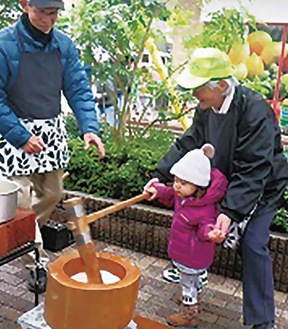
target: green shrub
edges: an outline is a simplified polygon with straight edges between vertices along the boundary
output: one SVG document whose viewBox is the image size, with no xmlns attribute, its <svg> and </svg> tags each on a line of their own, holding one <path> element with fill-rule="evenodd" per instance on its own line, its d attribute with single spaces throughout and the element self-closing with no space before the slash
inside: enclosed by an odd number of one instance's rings
<svg viewBox="0 0 288 329">
<path fill-rule="evenodd" d="M 90 147 L 86 152 L 83 148 L 83 141 L 78 137 L 69 138 L 70 162 L 68 168 L 70 175 L 65 183 L 65 187 L 70 190 L 80 191 L 98 196 L 122 199 L 126 199 L 142 192 L 144 186 L 150 178 L 158 162 L 167 151 L 175 139 L 175 135 L 169 131 L 153 129 L 149 129 L 144 138 L 140 137 L 138 133 L 134 138 L 126 137 L 121 141 L 114 142 L 112 138 L 112 131 L 107 126 L 102 134 L 102 139 L 105 143 L 106 155 L 104 159 L 99 160 L 96 148 Z M 70 137 L 74 134 L 69 133 Z"/>
<path fill-rule="evenodd" d="M 284 232 L 287 232 L 288 234 L 288 208 L 288 190 L 286 190 L 284 197 L 285 201 L 284 201 L 286 204 L 284 208 L 284 206 L 278 210 L 276 215 L 273 221 L 273 224 L 279 227 L 283 228 Z M 285 208 L 286 206 L 286 210 Z"/>
<path fill-rule="evenodd" d="M 69 117 L 67 122 L 68 134 L 69 138 L 70 162 L 67 169 L 70 174 L 69 178 L 65 181 L 65 188 L 69 190 L 79 191 L 101 197 L 106 197 L 124 200 L 134 196 L 142 192 L 144 186 L 148 181 L 158 162 L 167 151 L 173 143 L 175 136 L 171 131 L 165 130 L 149 129 L 146 133 L 145 138 L 141 137 L 143 130 L 134 131 L 135 138 L 126 136 L 123 141 L 113 141 L 111 128 L 107 125 L 102 132 L 102 139 L 105 144 L 106 152 L 106 158 L 99 160 L 96 149 L 92 147 L 86 151 L 83 148 L 83 144 L 74 117 Z M 274 226 L 280 226 L 286 232 L 288 232 L 288 213 L 283 206 L 277 213 L 273 222 Z M 288 204 L 288 190 L 285 194 L 286 203 Z M 156 201 L 149 205 L 160 205 Z"/>
<path fill-rule="evenodd" d="M 288 159 L 288 148 L 286 148 L 285 150 L 284 148 L 284 153 L 287 159 Z"/>
<path fill-rule="evenodd" d="M 69 140 L 70 139 L 77 138 L 81 136 L 80 130 L 79 130 L 77 122 L 74 116 L 75 115 L 69 115 L 65 118 L 66 124 L 66 128 Z"/>
</svg>

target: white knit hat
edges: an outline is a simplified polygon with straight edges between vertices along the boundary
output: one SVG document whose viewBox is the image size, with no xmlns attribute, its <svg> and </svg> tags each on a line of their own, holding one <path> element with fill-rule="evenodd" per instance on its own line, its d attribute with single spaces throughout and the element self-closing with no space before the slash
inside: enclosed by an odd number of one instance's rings
<svg viewBox="0 0 288 329">
<path fill-rule="evenodd" d="M 181 179 L 202 187 L 205 187 L 209 185 L 211 173 L 211 168 L 210 161 L 208 156 L 212 158 L 214 154 L 214 147 L 209 144 L 205 144 L 201 149 L 197 149 L 190 151 L 183 156 L 178 162 L 173 165 L 170 171 L 171 174 L 176 176 Z"/>
</svg>

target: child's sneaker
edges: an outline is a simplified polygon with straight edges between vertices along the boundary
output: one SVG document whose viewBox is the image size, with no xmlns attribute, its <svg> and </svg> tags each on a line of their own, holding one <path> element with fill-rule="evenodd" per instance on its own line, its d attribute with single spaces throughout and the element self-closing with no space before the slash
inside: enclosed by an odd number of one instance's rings
<svg viewBox="0 0 288 329">
<path fill-rule="evenodd" d="M 174 283 L 179 283 L 180 281 L 180 271 L 174 265 L 174 267 L 166 269 L 163 272 L 163 277 L 166 281 Z"/>
<path fill-rule="evenodd" d="M 171 298 L 171 299 L 175 304 L 180 305 L 183 303 L 186 304 L 182 295 L 182 290 L 180 289 L 178 289 L 173 295 Z M 200 302 L 202 300 L 204 293 L 203 289 L 204 290 L 203 286 L 199 287 L 197 287 L 197 301 Z M 194 302 L 195 304 L 195 301 Z"/>
<path fill-rule="evenodd" d="M 199 278 L 200 280 L 201 278 L 202 285 L 205 286 L 208 284 L 208 274 L 207 270 L 204 270 L 204 271 L 200 273 Z"/>
</svg>

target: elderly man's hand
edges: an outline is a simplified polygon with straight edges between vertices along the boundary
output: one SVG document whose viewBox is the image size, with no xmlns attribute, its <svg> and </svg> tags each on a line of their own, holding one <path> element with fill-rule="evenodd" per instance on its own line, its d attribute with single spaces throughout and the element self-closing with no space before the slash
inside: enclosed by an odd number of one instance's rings
<svg viewBox="0 0 288 329">
<path fill-rule="evenodd" d="M 93 145 L 98 149 L 99 155 L 99 157 L 102 158 L 105 156 L 105 149 L 104 145 L 99 137 L 94 133 L 85 133 L 83 137 L 84 141 L 84 149 L 86 150 L 91 146 L 89 145 Z"/>
<path fill-rule="evenodd" d="M 229 231 L 231 223 L 231 219 L 226 215 L 224 214 L 220 214 L 217 219 L 215 226 L 215 229 L 217 229 L 221 231 L 221 238 L 219 242 L 223 242 L 226 236 Z"/>
<path fill-rule="evenodd" d="M 35 136 L 31 136 L 26 144 L 24 144 L 23 149 L 26 152 L 30 154 L 37 153 L 39 153 L 44 150 L 45 146 L 44 142 L 43 141 L 40 137 Z"/>
</svg>

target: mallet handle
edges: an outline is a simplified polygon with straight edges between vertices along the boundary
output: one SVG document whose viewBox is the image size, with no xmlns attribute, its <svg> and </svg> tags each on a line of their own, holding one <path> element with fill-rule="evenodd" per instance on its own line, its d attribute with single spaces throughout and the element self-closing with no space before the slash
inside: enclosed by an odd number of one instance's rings
<svg viewBox="0 0 288 329">
<path fill-rule="evenodd" d="M 137 203 L 141 201 L 149 198 L 151 196 L 147 193 L 144 193 L 139 195 L 118 203 L 91 214 L 84 216 L 83 219 L 87 224 L 89 224 L 101 218 L 110 214 L 118 211 Z"/>
</svg>

